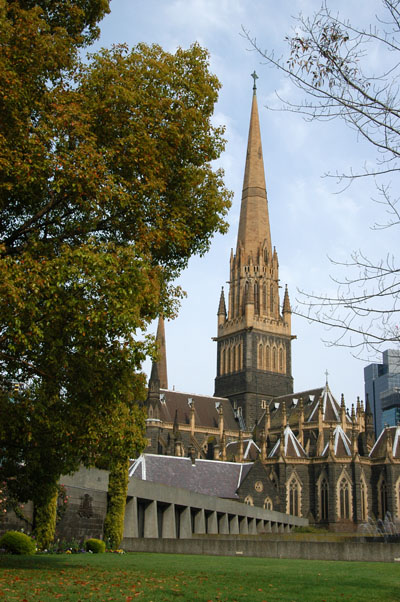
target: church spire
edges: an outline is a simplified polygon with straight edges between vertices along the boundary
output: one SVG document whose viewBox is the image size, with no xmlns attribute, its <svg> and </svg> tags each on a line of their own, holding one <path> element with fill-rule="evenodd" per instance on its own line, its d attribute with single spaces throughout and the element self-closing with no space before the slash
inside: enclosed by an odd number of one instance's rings
<svg viewBox="0 0 400 602">
<path fill-rule="evenodd" d="M 254 82 L 246 160 L 244 175 L 236 253 L 231 253 L 227 316 L 224 298 L 221 293 L 218 315 L 218 336 L 214 339 L 218 342 L 217 373 L 215 381 L 215 396 L 228 397 L 248 429 L 259 418 L 260 404 L 277 396 L 293 393 L 293 380 L 291 374 L 291 316 L 289 295 L 286 289 L 283 306 L 281 311 L 279 288 L 279 265 L 277 253 L 272 248 L 260 129 L 255 82 L 257 78 L 255 71 L 252 75 Z"/>
<path fill-rule="evenodd" d="M 264 244 L 269 257 L 272 251 L 268 209 L 260 128 L 255 83 L 254 83 L 252 104 L 248 140 L 247 151 L 242 193 L 242 197 L 237 245 L 237 252 L 241 248 L 244 254 L 244 260 L 247 264 L 248 257 L 252 257 L 256 263 L 260 245 Z"/>
<path fill-rule="evenodd" d="M 157 362 L 153 362 L 152 367 L 150 379 L 150 384 L 155 380 L 159 380 L 159 387 L 163 389 L 168 389 L 167 366 L 166 353 L 165 330 L 164 320 L 161 315 L 159 318 L 156 337 L 156 341 L 158 346 L 158 356 L 159 358 Z"/>
</svg>

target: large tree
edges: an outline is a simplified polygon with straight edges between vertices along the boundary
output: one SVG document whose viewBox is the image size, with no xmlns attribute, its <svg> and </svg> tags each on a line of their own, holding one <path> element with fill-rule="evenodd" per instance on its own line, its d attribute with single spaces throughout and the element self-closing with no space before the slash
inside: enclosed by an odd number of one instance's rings
<svg viewBox="0 0 400 602">
<path fill-rule="evenodd" d="M 324 3 L 320 10 L 310 17 L 300 15 L 296 20 L 295 34 L 287 37 L 288 53 L 279 58 L 274 52 L 262 51 L 247 31 L 246 36 L 268 62 L 280 70 L 300 92 L 300 101 L 289 102 L 281 97 L 283 110 L 297 112 L 311 120 L 325 120 L 340 119 L 354 131 L 357 137 L 367 142 L 375 153 L 375 161 L 363 162 L 346 173 L 332 174 L 346 187 L 361 178 L 369 178 L 374 190 L 373 197 L 386 208 L 386 215 L 375 228 L 398 228 L 400 224 L 398 185 L 400 169 L 400 0 L 382 0 L 376 23 L 364 28 L 343 20 Z M 379 349 L 382 344 L 398 345 L 400 338 L 398 319 L 400 308 L 400 269 L 395 249 L 389 249 L 386 257 L 373 258 L 369 252 L 354 252 L 347 262 L 334 262 L 344 267 L 345 275 L 337 280 L 338 288 L 336 296 L 303 292 L 299 299 L 300 305 L 296 312 L 310 319 L 332 327 L 337 334 L 332 342 L 351 347 L 359 352 Z M 378 56 L 378 60 L 368 61 L 370 55 Z"/>
<path fill-rule="evenodd" d="M 172 316 L 181 293 L 171 284 L 192 254 L 206 252 L 213 233 L 226 231 L 224 218 L 231 199 L 224 186 L 221 171 L 213 171 L 211 163 L 224 150 L 223 130 L 210 125 L 220 83 L 208 70 L 208 52 L 196 45 L 171 55 L 157 46 L 139 45 L 131 50 L 123 45 L 99 52 L 82 62 L 77 51 L 96 37 L 98 21 L 108 9 L 107 0 L 32 1 L 0 0 L 0 262 L 0 430 L 1 472 L 21 499 L 33 499 L 37 508 L 45 508 L 53 498 L 58 477 L 77 468 L 80 462 L 90 466 L 98 460 L 112 440 L 117 461 L 143 447 L 143 431 L 130 429 L 131 436 L 117 437 L 127 412 L 134 424 L 142 425 L 134 400 L 143 396 L 144 379 L 139 369 L 143 360 L 153 349 L 152 340 L 136 334 L 161 312 Z"/>
</svg>

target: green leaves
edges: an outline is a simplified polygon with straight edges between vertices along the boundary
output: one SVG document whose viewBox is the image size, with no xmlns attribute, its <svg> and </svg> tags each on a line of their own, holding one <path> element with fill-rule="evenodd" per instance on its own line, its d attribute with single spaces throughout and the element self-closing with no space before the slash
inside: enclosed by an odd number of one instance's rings
<svg viewBox="0 0 400 602">
<path fill-rule="evenodd" d="M 193 253 L 205 253 L 214 233 L 226 231 L 225 216 L 230 204 L 230 193 L 224 188 L 222 172 L 212 170 L 212 163 L 224 149 L 223 131 L 210 123 L 220 84 L 208 70 L 208 53 L 198 45 L 169 54 L 157 46 L 116 47 L 96 53 L 83 65 L 78 58 L 78 49 L 97 36 L 97 22 L 108 9 L 108 0 L 0 0 L 0 283 L 0 438 L 1 472 L 21 499 L 34 499 L 40 482 L 51 488 L 42 499 L 35 499 L 45 513 L 59 475 L 73 471 L 80 465 L 102 464 L 110 456 L 114 462 L 124 462 L 144 449 L 144 413 L 138 402 L 145 398 L 145 376 L 140 372 L 143 359 L 154 352 L 154 342 L 138 335 L 157 315 L 173 316 L 182 293 L 171 284 Z M 15 381 L 21 384 L 19 394 L 11 395 Z"/>
</svg>

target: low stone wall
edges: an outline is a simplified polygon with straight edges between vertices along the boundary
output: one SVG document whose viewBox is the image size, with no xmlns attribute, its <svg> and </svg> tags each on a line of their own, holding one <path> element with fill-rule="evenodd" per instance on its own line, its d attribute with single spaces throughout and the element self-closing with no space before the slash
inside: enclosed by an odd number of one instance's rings
<svg viewBox="0 0 400 602">
<path fill-rule="evenodd" d="M 137 538 L 124 538 L 121 547 L 127 551 L 142 552 L 228 556 L 235 556 L 319 560 L 330 560 L 376 562 L 393 562 L 400 557 L 400 544 L 388 543 L 327 542 L 284 540 L 258 537 L 252 538 L 230 536 L 228 540 L 222 536 L 214 537 L 205 536 L 187 540 L 183 539 Z"/>
</svg>

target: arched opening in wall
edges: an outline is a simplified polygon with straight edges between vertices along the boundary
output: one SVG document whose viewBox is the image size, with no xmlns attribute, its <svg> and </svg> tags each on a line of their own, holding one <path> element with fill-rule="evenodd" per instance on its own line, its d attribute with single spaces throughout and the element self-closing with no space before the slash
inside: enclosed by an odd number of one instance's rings
<svg viewBox="0 0 400 602">
<path fill-rule="evenodd" d="M 236 371 L 236 361 L 237 363 L 236 354 L 236 347 L 234 344 L 232 347 L 232 372 Z"/>
<path fill-rule="evenodd" d="M 296 516 L 301 516 L 301 486 L 297 477 L 294 473 L 289 480 L 287 484 L 287 513 Z"/>
<path fill-rule="evenodd" d="M 323 471 L 320 476 L 317 482 L 317 489 L 318 511 L 318 517 L 320 521 L 328 521 L 329 501 L 329 496 L 328 481 L 325 472 Z"/>
<path fill-rule="evenodd" d="M 262 292 L 262 296 L 263 302 L 262 301 L 263 312 L 266 313 L 267 311 L 267 287 L 265 283 L 263 286 Z"/>
<path fill-rule="evenodd" d="M 254 310 L 256 315 L 259 315 L 260 311 L 259 296 L 259 287 L 257 281 L 254 285 Z"/>
<path fill-rule="evenodd" d="M 227 347 L 226 353 L 227 363 L 226 368 L 226 372 L 229 374 L 231 371 L 231 348 L 229 347 Z"/>
<path fill-rule="evenodd" d="M 242 343 L 239 343 L 239 369 L 240 371 L 243 367 L 243 358 Z"/>
<path fill-rule="evenodd" d="M 249 495 L 245 497 L 244 502 L 246 504 L 252 506 L 254 506 L 254 502 L 252 496 Z"/>
<path fill-rule="evenodd" d="M 278 488 L 278 479 L 276 474 L 273 468 L 270 472 L 269 477 L 270 480 L 273 485 L 277 490 Z"/>
<path fill-rule="evenodd" d="M 264 503 L 263 505 L 264 509 L 271 510 L 272 512 L 273 508 L 273 504 L 272 500 L 269 496 L 265 498 Z"/>
<path fill-rule="evenodd" d="M 214 458 L 214 453 L 216 442 L 216 440 L 214 436 L 207 438 L 207 441 L 206 459 L 213 460 Z"/>
<path fill-rule="evenodd" d="M 276 372 L 277 370 L 277 351 L 275 347 L 273 347 L 272 354 L 272 371 Z"/>
<path fill-rule="evenodd" d="M 220 374 L 222 375 L 226 373 L 226 369 L 225 365 L 226 361 L 226 351 L 224 347 L 221 351 L 220 366 Z"/>
<path fill-rule="evenodd" d="M 378 483 L 378 512 L 380 519 L 384 519 L 388 510 L 388 506 L 387 485 L 384 477 L 381 473 Z"/>
<path fill-rule="evenodd" d="M 264 366 L 263 365 L 263 346 L 261 342 L 258 346 L 258 369 L 260 369 L 262 370 Z"/>
<path fill-rule="evenodd" d="M 270 346 L 268 345 L 266 346 L 265 357 L 265 369 L 269 371 L 270 371 L 271 367 L 271 357 Z"/>
<path fill-rule="evenodd" d="M 399 477 L 395 485 L 395 513 L 397 518 L 400 518 L 400 477 Z"/>
<path fill-rule="evenodd" d="M 339 482 L 338 488 L 339 504 L 338 513 L 340 519 L 351 519 L 351 486 L 347 478 L 344 475 Z"/>
<path fill-rule="evenodd" d="M 281 347 L 279 350 L 279 372 L 283 372 L 283 351 Z"/>
<path fill-rule="evenodd" d="M 367 521 L 368 517 L 368 505 L 367 488 L 365 479 L 364 474 L 362 474 L 360 480 L 360 507 L 361 515 L 360 517 L 362 521 Z"/>
</svg>

